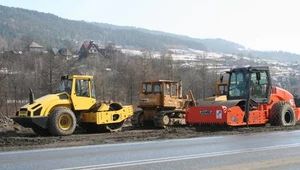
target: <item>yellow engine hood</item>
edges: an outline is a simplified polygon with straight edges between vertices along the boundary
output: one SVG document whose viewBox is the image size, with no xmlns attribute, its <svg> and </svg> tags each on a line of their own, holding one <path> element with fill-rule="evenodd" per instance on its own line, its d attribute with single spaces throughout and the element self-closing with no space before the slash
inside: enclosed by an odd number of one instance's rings
<svg viewBox="0 0 300 170">
<path fill-rule="evenodd" d="M 46 116 L 49 114 L 53 107 L 58 106 L 60 106 L 71 107 L 71 103 L 69 95 L 66 93 L 60 93 L 56 94 L 52 94 L 46 95 L 42 97 L 35 100 L 34 103 L 30 104 L 29 103 L 25 105 L 20 108 L 20 113 L 25 112 L 23 111 L 29 111 L 30 113 L 29 115 L 28 112 L 27 112 L 27 116 Z"/>
</svg>

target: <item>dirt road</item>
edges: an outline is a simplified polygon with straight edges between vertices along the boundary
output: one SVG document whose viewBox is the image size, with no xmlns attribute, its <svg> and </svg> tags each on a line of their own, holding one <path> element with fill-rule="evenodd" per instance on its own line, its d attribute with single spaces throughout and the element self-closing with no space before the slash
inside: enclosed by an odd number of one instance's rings
<svg viewBox="0 0 300 170">
<path fill-rule="evenodd" d="M 27 149 L 50 148 L 57 147 L 76 146 L 89 145 L 102 144 L 121 143 L 126 142 L 145 141 L 158 140 L 180 138 L 186 138 L 206 136 L 223 135 L 229 135 L 249 133 L 254 133 L 270 131 L 279 131 L 298 130 L 300 129 L 300 125 L 293 126 L 289 127 L 273 127 L 269 126 L 259 127 L 253 127 L 245 128 L 247 127 L 235 128 L 215 128 L 212 131 L 211 128 L 202 128 L 196 131 L 194 127 L 180 127 L 168 129 L 133 129 L 129 126 L 125 128 L 123 132 L 108 133 L 92 134 L 87 134 L 79 129 L 76 132 L 76 133 L 70 136 L 52 137 L 41 137 L 36 135 L 29 129 L 23 128 L 17 125 L 11 124 L 2 124 L 0 127 L 0 151 L 20 150 Z"/>
</svg>

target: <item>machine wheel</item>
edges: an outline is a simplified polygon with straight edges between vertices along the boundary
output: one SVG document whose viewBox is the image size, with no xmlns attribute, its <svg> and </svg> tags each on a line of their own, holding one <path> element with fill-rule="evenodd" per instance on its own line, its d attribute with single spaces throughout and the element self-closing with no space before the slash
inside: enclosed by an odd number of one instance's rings
<svg viewBox="0 0 300 170">
<path fill-rule="evenodd" d="M 114 111 L 121 110 L 123 108 L 121 104 L 117 103 L 111 103 L 109 106 L 109 111 Z"/>
<path fill-rule="evenodd" d="M 102 124 L 99 125 L 94 123 L 80 123 L 79 126 L 81 127 L 89 133 L 95 133 L 112 132 L 121 131 L 123 126 L 124 120 L 118 123 Z M 109 111 L 115 111 L 119 110 L 123 108 L 121 104 L 117 103 L 111 103 L 109 106 Z M 113 117 L 114 122 L 120 118 L 120 115 L 118 114 L 114 114 Z M 91 108 L 93 111 L 97 111 L 101 104 L 94 105 L 96 106 Z"/>
<path fill-rule="evenodd" d="M 35 127 L 31 127 L 34 133 L 39 136 L 49 136 L 50 134 L 48 130 L 49 129 L 44 129 L 38 126 L 33 126 Z"/>
<path fill-rule="evenodd" d="M 270 114 L 270 124 L 274 126 L 290 126 L 295 125 L 296 121 L 295 117 L 295 113 L 290 103 L 289 103 L 285 101 L 279 101 L 272 106 Z"/>
<path fill-rule="evenodd" d="M 170 117 L 169 119 L 168 115 L 164 115 L 162 121 L 164 125 L 168 125 L 170 121 Z"/>
<path fill-rule="evenodd" d="M 159 112 L 155 115 L 154 120 L 155 127 L 160 128 L 167 128 L 168 124 L 169 126 L 170 121 L 170 117 L 164 112 Z"/>
<path fill-rule="evenodd" d="M 75 131 L 76 125 L 76 118 L 74 114 L 69 108 L 63 107 L 58 107 L 53 110 L 50 115 L 48 124 L 49 130 L 49 131 L 52 135 L 61 136 L 70 135 Z"/>
<path fill-rule="evenodd" d="M 107 131 L 111 132 L 115 132 L 123 130 L 122 129 L 122 127 L 124 123 L 124 120 L 118 123 L 111 123 L 106 125 L 106 127 Z M 122 109 L 123 108 L 121 104 L 117 103 L 111 103 L 109 106 L 109 110 L 112 111 L 117 111 Z M 116 114 L 114 115 L 113 116 L 113 120 L 115 121 L 119 119 L 120 117 L 120 115 Z"/>
<path fill-rule="evenodd" d="M 99 101 L 95 103 L 89 110 L 89 112 L 97 112 L 100 107 L 102 104 L 103 103 Z"/>
<path fill-rule="evenodd" d="M 118 123 L 114 123 L 108 124 L 106 125 L 106 129 L 111 132 L 117 132 L 122 131 L 122 127 L 124 123 L 124 120 Z"/>
<path fill-rule="evenodd" d="M 143 116 L 144 112 L 140 110 L 135 112 L 134 112 L 133 116 L 131 118 L 131 123 L 133 127 L 142 127 L 143 125 Z"/>
</svg>

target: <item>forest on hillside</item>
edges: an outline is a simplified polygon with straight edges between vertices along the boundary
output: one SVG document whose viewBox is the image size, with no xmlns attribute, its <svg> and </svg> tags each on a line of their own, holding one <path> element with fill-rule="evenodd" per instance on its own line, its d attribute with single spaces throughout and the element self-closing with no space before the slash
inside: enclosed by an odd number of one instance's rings
<svg viewBox="0 0 300 170">
<path fill-rule="evenodd" d="M 105 45 L 111 43 L 121 46 L 124 48 L 130 48 L 151 51 L 167 51 L 171 48 L 186 49 L 193 49 L 205 51 L 211 51 L 221 53 L 225 53 L 272 59 L 282 61 L 300 61 L 300 55 L 281 51 L 271 51 L 269 52 L 246 49 L 243 45 L 218 38 L 216 39 L 202 39 L 156 31 L 139 28 L 113 25 L 102 23 L 100 23 L 70 20 L 58 17 L 52 14 L 18 8 L 6 7 L 0 5 L 0 51 L 13 50 L 17 51 L 21 50 L 33 41 L 37 42 L 43 46 L 49 49 L 53 47 L 62 47 L 67 48 L 74 53 L 76 53 L 80 47 L 82 42 L 86 40 L 93 40 L 99 44 Z"/>
<path fill-rule="evenodd" d="M 0 27 L 2 28 L 0 31 L 0 48 L 8 50 L 12 49 L 17 50 L 28 45 L 28 42 L 36 41 L 46 47 L 50 47 L 63 46 L 67 48 L 78 46 L 77 42 L 81 42 L 87 39 L 91 39 L 103 44 L 111 42 L 119 45 L 150 50 L 165 50 L 171 46 L 178 47 L 199 49 L 200 50 L 205 50 L 204 44 L 190 40 L 184 40 L 179 37 L 169 36 L 158 34 L 151 34 L 135 29 L 128 29 L 120 27 L 109 26 L 108 24 L 100 24 L 90 23 L 83 21 L 74 21 L 60 18 L 52 14 L 48 14 L 17 8 L 12 8 L 0 6 Z"/>
</svg>

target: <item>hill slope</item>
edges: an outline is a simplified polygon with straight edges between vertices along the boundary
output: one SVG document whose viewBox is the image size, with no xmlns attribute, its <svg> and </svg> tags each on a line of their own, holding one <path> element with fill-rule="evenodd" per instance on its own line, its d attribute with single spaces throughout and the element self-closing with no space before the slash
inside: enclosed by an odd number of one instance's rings
<svg viewBox="0 0 300 170">
<path fill-rule="evenodd" d="M 84 40 L 93 40 L 104 44 L 110 42 L 129 48 L 136 48 L 154 51 L 159 51 L 166 50 L 170 48 L 189 48 L 206 51 L 212 51 L 222 53 L 240 54 L 274 59 L 288 61 L 300 61 L 300 55 L 298 55 L 286 52 L 264 52 L 252 50 L 245 50 L 245 47 L 239 44 L 221 39 L 197 39 L 186 36 L 167 33 L 132 27 L 124 27 L 100 23 L 90 23 L 83 21 L 77 21 L 64 19 L 54 15 L 35 11 L 18 8 L 6 7 L 0 5 L 0 49 L 21 49 L 27 45 L 30 41 L 35 41 L 46 47 L 66 47 L 77 51 L 79 47 Z"/>
</svg>

